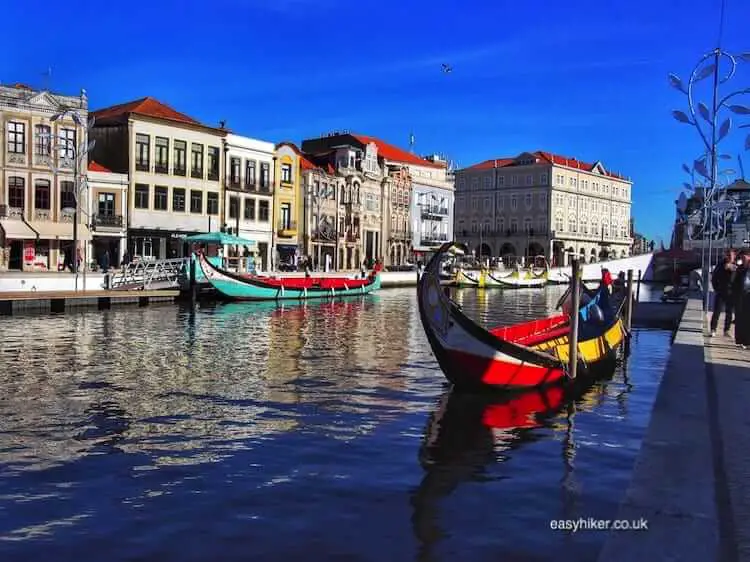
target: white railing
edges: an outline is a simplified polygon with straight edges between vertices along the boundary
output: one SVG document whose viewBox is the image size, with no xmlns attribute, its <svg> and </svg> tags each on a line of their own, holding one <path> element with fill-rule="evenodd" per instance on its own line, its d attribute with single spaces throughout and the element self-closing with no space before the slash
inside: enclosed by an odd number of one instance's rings
<svg viewBox="0 0 750 562">
<path fill-rule="evenodd" d="M 188 258 L 175 258 L 177 259 L 155 260 L 149 261 L 141 260 L 127 264 L 122 270 L 115 273 L 111 282 L 112 289 L 146 290 L 151 289 L 177 287 L 180 283 L 180 278 L 184 270 L 185 265 L 189 262 Z"/>
</svg>

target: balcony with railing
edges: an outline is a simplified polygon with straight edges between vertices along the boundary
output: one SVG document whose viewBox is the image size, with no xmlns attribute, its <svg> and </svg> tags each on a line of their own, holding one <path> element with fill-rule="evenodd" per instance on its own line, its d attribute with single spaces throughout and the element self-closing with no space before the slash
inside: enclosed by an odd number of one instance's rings
<svg viewBox="0 0 750 562">
<path fill-rule="evenodd" d="M 209 169 L 207 175 L 207 180 L 212 181 L 218 181 L 219 179 L 219 173 L 218 169 Z"/>
<path fill-rule="evenodd" d="M 420 215 L 421 213 L 421 218 L 436 218 L 441 219 L 449 216 L 449 210 L 447 206 L 440 206 L 422 205 Z"/>
<path fill-rule="evenodd" d="M 168 174 L 169 172 L 168 165 L 165 163 L 156 163 L 154 167 L 154 169 L 155 173 L 160 174 Z"/>
<path fill-rule="evenodd" d="M 242 185 L 241 181 L 239 177 L 232 177 L 227 180 L 226 187 L 229 191 L 230 190 L 238 191 L 242 189 Z"/>
<path fill-rule="evenodd" d="M 135 167 L 136 171 L 149 172 L 150 170 L 150 162 L 148 161 L 140 161 L 136 160 Z"/>
<path fill-rule="evenodd" d="M 21 220 L 24 215 L 24 209 L 21 207 L 16 207 L 5 204 L 0 204 L 0 218 Z"/>
<path fill-rule="evenodd" d="M 257 192 L 261 194 L 269 195 L 273 194 L 273 188 L 272 184 L 268 183 L 260 183 L 257 188 Z"/>
<path fill-rule="evenodd" d="M 203 177 L 203 169 L 201 168 L 192 168 L 190 174 L 192 178 L 197 179 L 202 179 Z"/>
<path fill-rule="evenodd" d="M 94 230 L 121 230 L 123 226 L 123 219 L 122 215 L 110 214 L 97 214 L 93 216 L 93 226 Z"/>
<path fill-rule="evenodd" d="M 391 239 L 395 241 L 407 241 L 411 240 L 412 236 L 412 230 L 396 229 L 391 231 Z"/>
<path fill-rule="evenodd" d="M 420 244 L 423 246 L 439 246 L 449 240 L 447 233 L 422 233 L 420 236 Z"/>
<path fill-rule="evenodd" d="M 283 237 L 290 238 L 296 236 L 297 232 L 297 225 L 296 221 L 284 222 L 283 221 L 278 223 L 277 228 L 278 236 Z"/>
<path fill-rule="evenodd" d="M 353 228 L 351 227 L 339 232 L 339 237 L 347 242 L 358 242 L 360 239 L 360 233 L 358 228 Z"/>
</svg>

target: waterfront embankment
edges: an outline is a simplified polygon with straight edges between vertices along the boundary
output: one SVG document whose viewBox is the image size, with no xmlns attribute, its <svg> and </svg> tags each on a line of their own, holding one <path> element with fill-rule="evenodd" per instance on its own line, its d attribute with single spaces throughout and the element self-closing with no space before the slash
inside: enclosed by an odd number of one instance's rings
<svg viewBox="0 0 750 562">
<path fill-rule="evenodd" d="M 750 511 L 750 457 L 746 454 L 750 446 L 750 420 L 745 412 L 750 400 L 750 352 L 737 348 L 730 337 L 707 337 L 700 297 L 688 301 L 675 336 L 668 363 L 654 405 L 648 429 L 636 462 L 631 482 L 619 510 L 618 519 L 637 520 L 644 517 L 648 522 L 648 530 L 612 531 L 599 557 L 600 562 L 622 562 L 650 560 L 711 561 L 750 561 L 750 527 L 746 524 Z"/>
</svg>

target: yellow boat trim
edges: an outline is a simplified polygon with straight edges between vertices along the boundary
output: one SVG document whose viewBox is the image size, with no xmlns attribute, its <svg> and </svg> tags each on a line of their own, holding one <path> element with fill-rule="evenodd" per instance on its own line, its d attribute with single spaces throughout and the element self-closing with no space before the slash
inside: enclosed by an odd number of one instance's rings
<svg viewBox="0 0 750 562">
<path fill-rule="evenodd" d="M 578 345 L 578 356 L 581 361 L 588 363 L 594 363 L 603 359 L 614 349 L 618 347 L 624 340 L 625 336 L 625 330 L 621 319 L 617 319 L 619 320 L 600 336 L 596 338 L 580 342 Z M 566 335 L 549 341 L 543 342 L 533 347 L 533 349 L 544 351 L 556 356 L 560 361 L 567 362 L 569 357 L 569 337 Z"/>
</svg>

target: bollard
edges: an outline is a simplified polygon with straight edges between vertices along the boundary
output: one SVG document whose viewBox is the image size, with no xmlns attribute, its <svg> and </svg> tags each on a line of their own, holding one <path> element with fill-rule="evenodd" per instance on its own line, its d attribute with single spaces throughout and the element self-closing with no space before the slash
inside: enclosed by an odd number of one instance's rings
<svg viewBox="0 0 750 562">
<path fill-rule="evenodd" d="M 577 375 L 578 353 L 577 345 L 578 335 L 578 329 L 580 313 L 579 309 L 580 305 L 580 291 L 581 271 L 579 268 L 578 258 L 573 258 L 571 265 L 572 269 L 571 280 L 571 326 L 569 341 L 569 374 L 570 378 L 575 379 Z"/>
<path fill-rule="evenodd" d="M 195 303 L 197 295 L 196 270 L 196 260 L 194 254 L 190 261 L 190 269 L 189 292 L 189 296 L 191 304 Z"/>
<path fill-rule="evenodd" d="M 638 275 L 636 291 L 636 296 L 635 301 L 640 303 L 639 298 L 642 279 L 642 271 L 638 269 Z"/>
<path fill-rule="evenodd" d="M 625 304 L 626 308 L 626 327 L 629 333 L 632 325 L 633 305 L 633 270 L 628 268 L 627 275 L 627 284 L 626 299 L 627 299 Z"/>
</svg>

